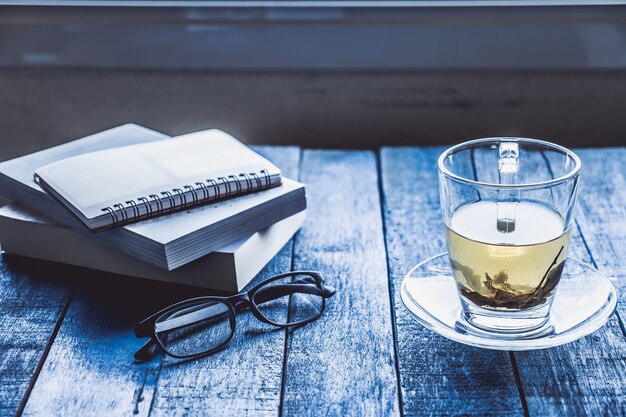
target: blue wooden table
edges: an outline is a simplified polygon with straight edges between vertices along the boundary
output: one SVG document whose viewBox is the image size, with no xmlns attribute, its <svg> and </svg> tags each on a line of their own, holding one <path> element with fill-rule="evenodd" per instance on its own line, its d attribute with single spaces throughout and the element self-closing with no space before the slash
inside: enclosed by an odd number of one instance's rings
<svg viewBox="0 0 626 417">
<path fill-rule="evenodd" d="M 238 321 L 238 332 L 229 348 L 209 357 L 182 363 L 160 355 L 149 363 L 135 363 L 131 354 L 142 343 L 133 337 L 132 326 L 151 311 L 198 291 L 36 262 L 2 261 L 0 279 L 0 415 L 101 416 L 299 416 L 303 415 L 362 416 L 445 416 L 454 415 L 505 416 L 626 415 L 626 314 L 623 294 L 616 313 L 603 329 L 579 341 L 553 349 L 513 353 L 478 349 L 451 342 L 420 326 L 404 308 L 399 297 L 399 285 L 406 271 L 417 262 L 446 250 L 438 202 L 436 158 L 441 148 L 384 148 L 380 152 L 303 150 L 293 147 L 259 147 L 260 151 L 276 162 L 287 175 L 307 183 L 309 216 L 301 231 L 262 272 L 257 280 L 292 269 L 319 269 L 337 290 L 320 320 L 292 331 L 273 330 L 254 320 Z M 626 148 L 579 150 L 584 166 L 580 206 L 570 254 L 594 265 L 611 277 L 622 294 L 626 293 Z"/>
</svg>

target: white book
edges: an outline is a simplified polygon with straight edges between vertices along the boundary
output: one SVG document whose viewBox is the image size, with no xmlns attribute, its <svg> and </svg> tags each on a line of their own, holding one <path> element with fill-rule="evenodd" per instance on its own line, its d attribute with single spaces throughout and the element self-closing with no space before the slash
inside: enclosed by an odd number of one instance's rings
<svg viewBox="0 0 626 417">
<path fill-rule="evenodd" d="M 122 275 L 189 285 L 230 292 L 238 292 L 251 281 L 291 238 L 301 226 L 304 221 L 306 210 L 291 216 L 275 224 L 172 271 L 166 271 L 140 261 L 133 257 L 110 248 L 87 236 L 65 227 L 57 225 L 26 209 L 15 205 L 10 205 L 0 208 L 0 244 L 4 253 L 73 265 Z"/>
<path fill-rule="evenodd" d="M 54 196 L 91 230 L 99 230 L 123 225 L 175 211 L 277 186 L 281 184 L 281 172 L 274 164 L 225 132 L 214 129 L 179 136 L 165 141 L 154 141 L 84 153 L 55 161 L 36 169 L 34 175 L 35 181 L 46 191 Z"/>
<path fill-rule="evenodd" d="M 35 182 L 33 174 L 36 169 L 62 159 L 90 152 L 134 144 L 174 140 L 165 135 L 134 124 L 127 124 L 57 146 L 0 163 L 0 195 L 34 211 L 57 223 L 73 229 L 142 261 L 166 270 L 172 270 L 248 236 L 306 208 L 306 202 L 304 185 L 284 177 L 280 186 L 215 203 L 208 204 L 95 233 L 90 232 L 71 212 L 54 197 L 45 191 Z"/>
</svg>

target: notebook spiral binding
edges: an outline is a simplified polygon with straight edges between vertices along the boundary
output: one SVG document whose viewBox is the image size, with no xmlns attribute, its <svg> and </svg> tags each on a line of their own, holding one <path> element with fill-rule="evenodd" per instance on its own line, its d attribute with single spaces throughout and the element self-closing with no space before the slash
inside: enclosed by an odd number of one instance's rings
<svg viewBox="0 0 626 417">
<path fill-rule="evenodd" d="M 125 204 L 119 203 L 100 209 L 110 215 L 112 220 L 112 226 L 122 225 L 142 219 L 153 217 L 178 210 L 237 195 L 250 191 L 257 191 L 271 186 L 271 179 L 267 170 L 263 169 L 256 173 L 243 173 L 196 182 L 192 185 L 183 185 L 182 187 L 160 192 L 161 197 L 156 194 L 151 194 L 126 201 Z M 141 207 L 145 208 L 142 214 Z M 163 203 L 167 200 L 167 206 Z"/>
</svg>

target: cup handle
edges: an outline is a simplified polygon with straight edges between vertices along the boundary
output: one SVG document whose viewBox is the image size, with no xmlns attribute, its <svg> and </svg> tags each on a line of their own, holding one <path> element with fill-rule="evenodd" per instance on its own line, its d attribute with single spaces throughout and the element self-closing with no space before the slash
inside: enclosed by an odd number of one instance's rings
<svg viewBox="0 0 626 417">
<path fill-rule="evenodd" d="M 498 170 L 500 179 L 500 184 L 513 184 L 517 183 L 519 168 L 519 146 L 517 142 L 506 141 L 500 143 L 499 148 Z M 516 212 L 518 201 L 509 191 L 502 198 L 498 198 L 497 207 L 497 230 L 502 233 L 510 233 L 515 230 Z"/>
</svg>

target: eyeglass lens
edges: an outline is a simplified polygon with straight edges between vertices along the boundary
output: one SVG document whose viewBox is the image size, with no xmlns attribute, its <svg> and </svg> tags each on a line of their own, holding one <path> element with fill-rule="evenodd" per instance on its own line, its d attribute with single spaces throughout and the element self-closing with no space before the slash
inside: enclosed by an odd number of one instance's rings
<svg viewBox="0 0 626 417">
<path fill-rule="evenodd" d="M 207 352 L 225 343 L 231 336 L 234 331 L 234 321 L 232 317 L 232 309 L 225 302 L 218 300 L 209 300 L 189 306 L 182 306 L 176 310 L 160 317 L 155 323 L 156 335 L 163 347 L 173 356 L 185 357 Z"/>
<path fill-rule="evenodd" d="M 312 276 L 301 274 L 295 274 L 269 282 L 257 291 L 254 295 L 252 301 L 256 306 L 261 315 L 267 320 L 277 325 L 290 325 L 302 323 L 316 318 L 321 314 L 324 304 L 323 292 L 321 287 Z"/>
</svg>

